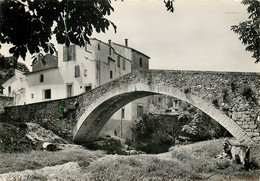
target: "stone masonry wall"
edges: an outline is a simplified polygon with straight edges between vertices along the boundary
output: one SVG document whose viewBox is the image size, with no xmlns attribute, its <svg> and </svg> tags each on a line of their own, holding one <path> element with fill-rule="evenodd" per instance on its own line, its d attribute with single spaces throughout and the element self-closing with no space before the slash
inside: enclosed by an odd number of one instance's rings
<svg viewBox="0 0 260 181">
<path fill-rule="evenodd" d="M 75 118 L 75 111 L 78 105 L 74 105 L 77 101 L 77 97 L 73 97 L 71 98 L 58 100 L 31 104 L 20 106 L 4 107 L 4 113 L 0 115 L 0 122 L 32 122 L 40 124 L 44 128 L 52 130 L 56 134 L 70 141 L 72 140 L 72 134 L 73 128 L 77 122 Z"/>
<path fill-rule="evenodd" d="M 14 104 L 14 99 L 15 98 L 11 97 L 0 96 L 0 114 L 4 112 L 4 107 L 13 106 Z"/>
<path fill-rule="evenodd" d="M 127 86 L 127 85 L 136 83 L 155 84 L 163 86 L 174 87 L 179 89 L 187 94 L 193 94 L 201 98 L 205 101 L 211 103 L 224 114 L 236 122 L 239 126 L 243 128 L 247 133 L 256 143 L 260 143 L 260 124 L 259 120 L 260 110 L 259 103 L 260 105 L 260 86 L 259 82 L 260 78 L 260 73 L 248 73 L 226 72 L 209 72 L 187 71 L 176 71 L 154 70 L 148 71 L 137 71 L 131 74 L 126 75 L 114 81 L 108 83 L 88 93 L 82 94 L 79 103 L 79 109 L 77 109 L 77 116 L 80 117 L 86 110 L 89 105 L 95 100 L 111 90 L 114 89 Z"/>
</svg>

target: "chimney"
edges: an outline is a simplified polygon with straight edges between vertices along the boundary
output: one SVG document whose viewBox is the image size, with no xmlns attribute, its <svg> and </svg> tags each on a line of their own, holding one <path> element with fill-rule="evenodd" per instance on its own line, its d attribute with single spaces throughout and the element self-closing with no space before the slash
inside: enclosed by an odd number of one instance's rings
<svg viewBox="0 0 260 181">
<path fill-rule="evenodd" d="M 128 47 L 128 39 L 125 39 L 125 46 Z"/>
</svg>

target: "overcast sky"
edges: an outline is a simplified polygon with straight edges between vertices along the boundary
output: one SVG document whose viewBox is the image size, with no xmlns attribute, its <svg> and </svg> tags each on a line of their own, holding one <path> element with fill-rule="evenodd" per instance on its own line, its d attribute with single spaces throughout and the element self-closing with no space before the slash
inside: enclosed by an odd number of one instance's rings
<svg viewBox="0 0 260 181">
<path fill-rule="evenodd" d="M 112 4 L 116 11 L 109 17 L 118 27 L 116 34 L 112 31 L 104 35 L 96 33 L 96 37 L 106 41 L 109 39 L 118 43 L 124 44 L 124 39 L 128 37 L 130 46 L 146 54 L 151 57 L 150 64 L 150 68 L 155 69 L 207 70 L 222 71 L 247 71 L 260 72 L 260 64 L 255 64 L 251 53 L 245 51 L 245 48 L 238 39 L 239 36 L 230 31 L 231 26 L 247 19 L 246 6 L 242 5 L 240 1 L 230 0 L 175 0 L 175 13 L 167 12 L 162 0 L 125 0 L 124 2 L 118 1 L 113 1 Z"/>
<path fill-rule="evenodd" d="M 253 58 L 251 58 L 252 53 L 246 52 L 244 47 L 238 39 L 239 36 L 230 31 L 231 26 L 247 19 L 246 6 L 242 5 L 240 1 L 232 0 L 174 0 L 175 12 L 171 13 L 167 11 L 162 0 L 124 0 L 124 2 L 112 0 L 112 5 L 115 10 L 108 18 L 114 22 L 117 26 L 117 32 L 116 34 L 110 26 L 110 31 L 105 34 L 98 34 L 96 33 L 92 36 L 105 41 L 111 40 L 117 43 L 124 44 L 124 38 L 129 39 L 129 46 L 142 52 L 151 57 L 150 62 L 150 69 L 194 70 L 225 71 L 260 72 L 260 64 L 255 64 Z M 5 45 L 0 52 L 7 55 L 7 48 Z M 28 55 L 26 58 L 27 65 L 30 65 L 31 59 Z"/>
</svg>

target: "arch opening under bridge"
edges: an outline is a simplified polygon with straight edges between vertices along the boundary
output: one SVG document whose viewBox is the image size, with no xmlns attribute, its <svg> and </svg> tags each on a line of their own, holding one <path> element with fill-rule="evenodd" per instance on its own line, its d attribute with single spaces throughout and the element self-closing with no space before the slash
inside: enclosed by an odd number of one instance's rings
<svg viewBox="0 0 260 181">
<path fill-rule="evenodd" d="M 131 83 L 121 87 L 122 86 L 115 87 L 93 101 L 83 112 L 78 119 L 77 125 L 74 129 L 74 135 L 73 140 L 77 143 L 82 143 L 86 142 L 93 141 L 97 139 L 98 135 L 104 126 L 109 120 L 115 112 L 116 112 L 121 108 L 131 102 L 137 99 L 153 95 L 165 95 L 169 96 L 174 97 L 180 100 L 188 103 L 196 107 L 208 115 L 220 124 L 226 129 L 238 140 L 242 143 L 250 144 L 254 144 L 254 142 L 240 126 L 233 120 L 226 115 L 221 111 L 214 106 L 212 102 L 205 100 L 198 96 L 193 94 L 188 91 L 184 91 L 177 87 L 157 84 L 152 82 L 134 82 L 136 83 Z"/>
</svg>

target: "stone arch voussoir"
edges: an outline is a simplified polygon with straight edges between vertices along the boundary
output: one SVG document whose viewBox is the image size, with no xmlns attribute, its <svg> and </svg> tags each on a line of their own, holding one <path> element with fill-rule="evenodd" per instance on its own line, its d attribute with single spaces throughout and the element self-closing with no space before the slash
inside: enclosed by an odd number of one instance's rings
<svg viewBox="0 0 260 181">
<path fill-rule="evenodd" d="M 244 130 L 231 119 L 216 108 L 214 106 L 212 103 L 190 93 L 186 93 L 178 88 L 155 84 L 149 83 L 144 83 L 133 83 L 123 87 L 117 87 L 112 89 L 105 93 L 94 101 L 86 108 L 84 113 L 79 117 L 74 133 L 74 142 L 80 143 L 95 140 L 101 130 L 105 124 L 115 112 L 125 105 L 137 99 L 148 96 L 158 94 L 162 94 L 174 97 L 190 104 L 196 107 L 211 117 L 225 128 L 238 140 L 242 143 L 249 144 L 254 144 L 254 141 L 248 136 Z"/>
</svg>

